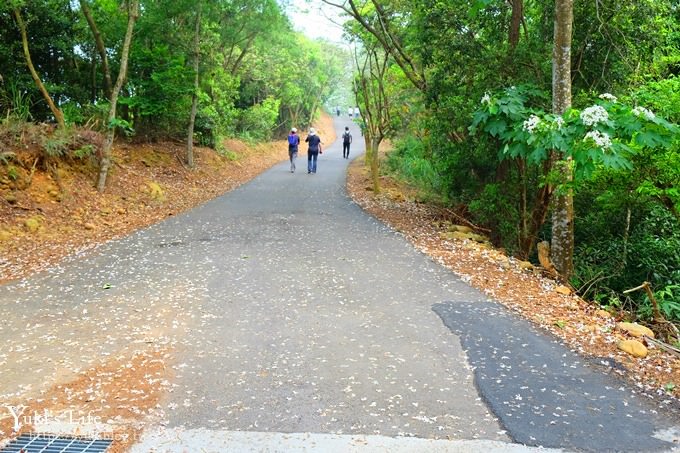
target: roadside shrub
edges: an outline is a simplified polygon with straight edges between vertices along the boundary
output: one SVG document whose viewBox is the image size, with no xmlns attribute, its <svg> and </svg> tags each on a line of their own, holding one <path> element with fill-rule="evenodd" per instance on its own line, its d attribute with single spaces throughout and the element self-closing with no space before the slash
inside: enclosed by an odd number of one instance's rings
<svg viewBox="0 0 680 453">
<path fill-rule="evenodd" d="M 580 288 L 583 296 L 599 303 L 629 310 L 643 319 L 650 319 L 652 315 L 651 303 L 643 292 L 631 294 L 627 297 L 622 296 L 622 292 L 649 280 L 663 312 L 670 320 L 680 322 L 680 290 L 680 221 L 668 210 L 649 198 L 639 197 L 621 190 L 614 190 L 609 194 L 593 197 L 590 191 L 576 195 L 577 211 L 582 212 L 576 221 L 575 275 L 573 283 Z M 631 213 L 629 231 L 626 237 L 627 211 L 630 207 Z"/>
<path fill-rule="evenodd" d="M 262 102 L 251 107 L 241 112 L 239 118 L 239 123 L 238 133 L 240 137 L 246 140 L 264 141 L 270 139 L 275 128 L 279 110 L 280 100 L 269 97 Z"/>
<path fill-rule="evenodd" d="M 3 90 L 0 89 L 0 105 L 2 105 L 6 111 L 2 113 L 7 119 L 11 118 L 20 122 L 28 122 L 31 118 L 30 108 L 32 104 L 32 100 L 30 95 L 22 89 L 20 85 L 17 81 L 11 79 L 5 84 L 6 88 Z M 3 86 L 0 83 L 0 88 Z"/>
<path fill-rule="evenodd" d="M 654 205 L 644 218 L 634 229 L 630 239 L 630 258 L 634 268 L 630 270 L 630 276 L 638 281 L 633 280 L 634 286 L 645 280 L 650 281 L 655 288 L 663 288 L 669 285 L 680 284 L 680 222 L 669 211 L 658 205 Z"/>
<path fill-rule="evenodd" d="M 680 322 L 680 285 L 675 284 L 673 285 L 668 285 L 661 289 L 654 292 L 654 296 L 657 302 L 660 311 L 665 318 L 677 323 Z M 648 297 L 645 295 L 644 299 L 637 312 L 639 318 L 646 320 L 651 320 L 653 317 L 653 309 L 652 304 Z"/>
<path fill-rule="evenodd" d="M 491 183 L 486 185 L 482 191 L 469 204 L 468 208 L 476 223 L 485 225 L 492 230 L 492 239 L 494 243 L 502 245 L 511 255 L 517 251 L 519 242 L 518 232 L 519 214 L 516 208 L 517 204 L 516 196 L 512 192 L 507 190 L 503 184 L 495 183 Z"/>
<path fill-rule="evenodd" d="M 81 160 L 96 157 L 97 152 L 101 149 L 103 142 L 103 137 L 97 132 L 87 129 L 68 128 L 64 130 L 57 129 L 51 134 L 43 136 L 41 142 L 41 148 L 46 158 Z"/>
<path fill-rule="evenodd" d="M 84 124 L 86 120 L 86 116 L 84 114 L 84 110 L 82 106 L 75 102 L 67 102 L 60 106 L 64 116 L 65 123 L 68 125 L 80 125 Z"/>
<path fill-rule="evenodd" d="M 398 178 L 404 180 L 421 190 L 428 192 L 436 193 L 440 185 L 439 177 L 435 168 L 432 160 L 427 158 L 427 145 L 421 140 L 412 136 L 408 136 L 397 142 L 394 149 L 387 154 L 386 165 L 387 171 L 393 174 Z"/>
</svg>

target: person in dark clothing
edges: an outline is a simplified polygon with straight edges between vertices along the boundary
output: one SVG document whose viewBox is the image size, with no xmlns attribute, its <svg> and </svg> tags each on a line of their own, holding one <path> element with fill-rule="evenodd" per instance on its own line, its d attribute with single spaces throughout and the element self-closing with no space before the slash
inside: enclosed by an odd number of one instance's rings
<svg viewBox="0 0 680 453">
<path fill-rule="evenodd" d="M 308 144 L 308 174 L 312 173 L 316 173 L 317 165 L 317 159 L 319 154 L 322 153 L 321 139 L 316 133 L 315 129 L 311 127 L 309 134 L 305 140 Z"/>
<path fill-rule="evenodd" d="M 349 130 L 349 127 L 345 127 L 345 131 L 344 131 L 342 136 L 343 142 L 343 158 L 349 159 L 350 146 L 351 142 L 352 144 L 352 136 Z"/>
<path fill-rule="evenodd" d="M 288 140 L 289 148 L 288 146 L 289 158 L 291 166 L 290 169 L 291 173 L 294 173 L 296 168 L 295 161 L 297 157 L 298 151 L 298 147 L 300 142 L 300 138 L 298 134 L 296 128 L 292 128 L 288 136 Z"/>
</svg>

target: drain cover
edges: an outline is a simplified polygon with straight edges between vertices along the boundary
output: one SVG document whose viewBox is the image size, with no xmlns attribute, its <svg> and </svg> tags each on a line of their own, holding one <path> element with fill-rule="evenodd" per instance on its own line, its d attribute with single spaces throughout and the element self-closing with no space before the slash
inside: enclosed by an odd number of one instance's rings
<svg viewBox="0 0 680 453">
<path fill-rule="evenodd" d="M 47 434 L 28 433 L 22 435 L 0 450 L 1 452 L 30 453 L 103 453 L 111 444 L 113 440 L 105 439 L 92 439 L 80 437 L 62 436 Z"/>
</svg>

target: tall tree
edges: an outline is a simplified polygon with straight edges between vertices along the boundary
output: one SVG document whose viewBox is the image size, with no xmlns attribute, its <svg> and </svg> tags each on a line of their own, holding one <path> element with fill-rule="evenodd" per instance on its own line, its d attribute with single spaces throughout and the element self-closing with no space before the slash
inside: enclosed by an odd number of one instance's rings
<svg viewBox="0 0 680 453">
<path fill-rule="evenodd" d="M 102 34 L 97 25 L 93 16 L 87 0 L 80 0 L 81 10 L 93 35 L 95 42 L 95 46 L 100 57 L 102 66 L 102 70 L 104 78 L 104 89 L 106 98 L 110 100 L 111 96 L 113 83 L 112 84 L 111 72 L 109 66 L 108 57 Z"/>
<path fill-rule="evenodd" d="M 199 90 L 200 48 L 201 19 L 202 17 L 202 3 L 199 1 L 196 14 L 193 49 L 194 53 L 193 59 L 194 81 L 194 89 L 192 95 L 192 101 L 189 122 L 187 137 L 187 163 L 190 168 L 194 167 L 193 143 L 194 137 L 194 128 L 198 105 Z"/>
<path fill-rule="evenodd" d="M 573 175 L 572 163 L 569 159 L 563 160 L 556 156 L 555 169 L 558 173 L 560 186 L 553 195 L 552 234 L 552 243 L 551 258 L 557 270 L 565 279 L 569 279 L 573 274 L 574 226 L 573 192 L 571 186 Z M 571 56 L 573 17 L 573 0 L 555 0 L 555 7 L 553 57 L 553 68 L 552 89 L 553 93 L 552 108 L 554 114 L 561 115 L 571 106 L 572 93 L 571 80 Z"/>
<path fill-rule="evenodd" d="M 43 96 L 54 116 L 59 128 L 63 129 L 65 128 L 65 124 L 63 112 L 58 108 L 43 83 L 34 66 L 32 61 L 28 43 L 28 36 L 26 26 L 21 14 L 19 6 L 15 6 L 13 9 L 13 14 L 19 28 L 21 35 L 23 51 L 26 62 L 32 77 L 39 90 Z"/>
<path fill-rule="evenodd" d="M 103 192 L 106 185 L 106 181 L 111 163 L 112 148 L 115 135 L 115 129 L 116 109 L 119 95 L 126 77 L 129 54 L 134 26 L 139 16 L 139 0 L 128 0 L 127 5 L 128 21 L 127 28 L 121 52 L 119 73 L 111 94 L 109 110 L 107 117 L 107 130 L 102 149 L 102 154 L 97 185 L 97 191 Z"/>
<path fill-rule="evenodd" d="M 520 29 L 523 19 L 524 10 L 523 0 L 508 0 L 511 4 L 512 9 L 511 18 L 508 35 L 508 39 L 511 51 L 512 52 L 517 46 L 519 42 L 520 34 Z"/>
<path fill-rule="evenodd" d="M 427 91 L 427 83 L 424 70 L 404 44 L 401 31 L 398 23 L 403 17 L 403 11 L 389 8 L 389 2 L 382 0 L 345 0 L 341 2 L 329 0 L 321 0 L 327 4 L 339 8 L 355 20 L 380 43 L 385 52 L 389 54 L 415 87 L 422 91 Z"/>
<path fill-rule="evenodd" d="M 371 176 L 374 193 L 378 193 L 380 189 L 379 178 L 379 146 L 390 130 L 390 99 L 387 92 L 386 86 L 388 82 L 387 75 L 390 68 L 390 55 L 383 52 L 382 48 L 378 49 L 376 45 L 365 50 L 362 61 L 357 61 L 358 72 L 355 84 L 357 103 L 362 108 L 362 117 L 364 128 L 364 137 L 366 144 L 367 156 L 371 171 Z"/>
</svg>

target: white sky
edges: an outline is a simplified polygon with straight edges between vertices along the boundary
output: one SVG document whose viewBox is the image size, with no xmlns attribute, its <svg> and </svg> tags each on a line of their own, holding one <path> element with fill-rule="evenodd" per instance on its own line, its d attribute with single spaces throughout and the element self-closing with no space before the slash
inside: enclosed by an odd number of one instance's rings
<svg viewBox="0 0 680 453">
<path fill-rule="evenodd" d="M 339 16 L 341 11 L 337 8 L 328 5 L 319 0 L 290 0 L 290 5 L 286 11 L 290 18 L 295 29 L 303 33 L 311 39 L 324 38 L 330 41 L 340 43 L 344 42 L 342 38 L 342 28 L 339 24 L 344 20 Z"/>
</svg>

